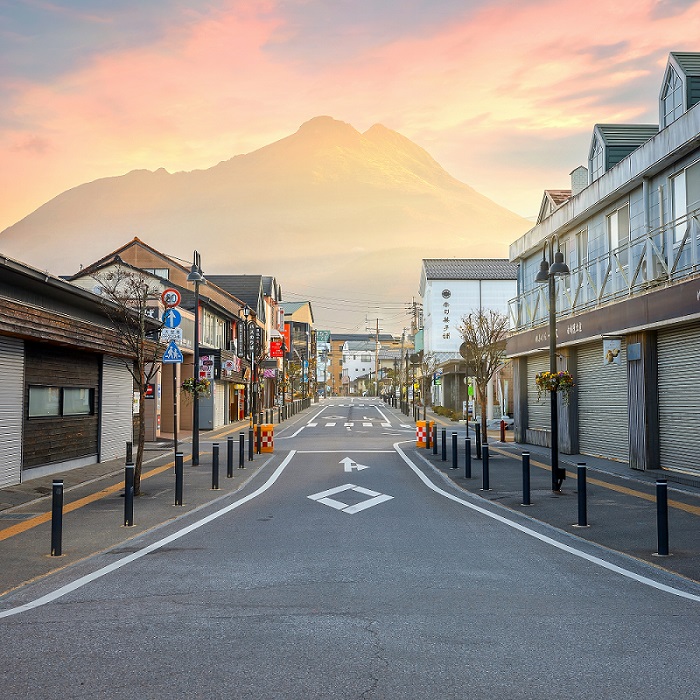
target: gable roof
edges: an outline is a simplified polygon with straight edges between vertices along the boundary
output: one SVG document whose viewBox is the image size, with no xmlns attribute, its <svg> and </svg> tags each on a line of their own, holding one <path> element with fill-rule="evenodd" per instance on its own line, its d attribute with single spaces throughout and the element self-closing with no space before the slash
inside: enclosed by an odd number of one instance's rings
<svg viewBox="0 0 700 700">
<path fill-rule="evenodd" d="M 560 206 L 572 196 L 572 189 L 566 190 L 545 190 L 538 217 L 537 223 L 541 223 L 546 217 L 552 214 L 554 210 Z"/>
<path fill-rule="evenodd" d="M 256 311 L 259 318 L 262 318 L 261 314 L 264 314 L 264 304 L 262 303 L 263 291 L 263 279 L 261 275 L 205 275 L 208 282 L 212 283 L 239 299 Z"/>
<path fill-rule="evenodd" d="M 594 134 L 597 133 L 605 145 L 609 147 L 621 146 L 634 147 L 638 147 L 655 136 L 659 131 L 659 125 L 629 124 L 596 124 L 594 127 Z"/>
<path fill-rule="evenodd" d="M 424 275 L 427 280 L 435 279 L 456 280 L 517 280 L 517 271 L 518 265 L 506 259 L 423 259 L 423 266 Z"/>
<path fill-rule="evenodd" d="M 694 52 L 670 52 L 669 56 L 674 60 L 677 65 L 683 72 L 686 76 L 695 77 L 700 76 L 700 53 Z"/>
</svg>

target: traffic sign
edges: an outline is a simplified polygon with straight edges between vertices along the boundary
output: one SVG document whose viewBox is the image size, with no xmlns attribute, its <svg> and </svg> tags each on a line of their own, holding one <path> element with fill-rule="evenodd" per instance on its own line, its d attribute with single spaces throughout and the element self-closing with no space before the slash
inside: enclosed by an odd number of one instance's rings
<svg viewBox="0 0 700 700">
<path fill-rule="evenodd" d="M 171 288 L 167 288 L 162 292 L 161 299 L 162 302 L 166 308 L 171 308 L 179 305 L 181 301 L 181 296 L 179 292 L 175 289 Z"/>
<path fill-rule="evenodd" d="M 167 328 L 176 328 L 180 325 L 181 321 L 181 316 L 180 312 L 173 308 L 168 308 L 164 313 L 162 318 L 164 326 Z"/>
<path fill-rule="evenodd" d="M 184 358 L 182 353 L 175 343 L 175 342 L 171 340 L 166 349 L 163 355 L 162 362 L 168 364 L 177 364 L 182 363 Z"/>
<path fill-rule="evenodd" d="M 182 342 L 183 336 L 183 332 L 182 328 L 162 328 L 160 334 L 160 343 L 166 343 L 172 341 L 178 343 Z"/>
</svg>

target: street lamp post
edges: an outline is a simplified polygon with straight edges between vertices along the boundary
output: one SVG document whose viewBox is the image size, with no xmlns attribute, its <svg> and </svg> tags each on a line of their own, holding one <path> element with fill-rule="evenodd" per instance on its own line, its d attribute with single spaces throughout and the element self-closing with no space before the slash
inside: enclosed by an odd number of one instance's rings
<svg viewBox="0 0 700 700">
<path fill-rule="evenodd" d="M 195 249 L 194 254 L 193 264 L 190 272 L 187 277 L 187 282 L 194 282 L 194 372 L 195 388 L 199 378 L 199 285 L 206 282 L 201 269 L 201 260 L 200 255 Z M 199 392 L 195 389 L 193 396 L 192 445 L 192 457 L 191 462 L 193 466 L 199 466 Z"/>
<path fill-rule="evenodd" d="M 559 242 L 557 238 L 557 250 L 554 254 L 554 237 L 544 242 L 542 260 L 540 264 L 540 269 L 535 279 L 536 283 L 548 283 L 549 345 L 549 369 L 552 374 L 557 374 L 556 357 L 556 295 L 555 277 L 569 275 L 570 271 L 564 260 L 564 256 L 559 247 Z M 556 492 L 561 490 L 562 483 L 566 476 L 566 470 L 559 467 L 559 436 L 557 391 L 553 389 L 550 394 L 551 440 L 550 438 L 551 457 L 552 490 Z M 546 256 L 549 246 L 549 259 L 554 261 L 550 265 Z"/>
<path fill-rule="evenodd" d="M 245 338 L 246 342 L 245 355 L 250 363 L 250 375 L 248 385 L 248 408 L 250 415 L 250 425 L 254 426 L 255 396 L 254 390 L 255 384 L 255 360 L 254 343 L 255 324 L 252 318 L 252 312 L 249 306 L 245 305 L 242 311 L 245 320 L 246 328 Z"/>
</svg>

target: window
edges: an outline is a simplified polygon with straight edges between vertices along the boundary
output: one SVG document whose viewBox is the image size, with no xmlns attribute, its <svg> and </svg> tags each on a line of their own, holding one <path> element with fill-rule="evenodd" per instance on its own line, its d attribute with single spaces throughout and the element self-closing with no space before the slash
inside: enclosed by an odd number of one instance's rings
<svg viewBox="0 0 700 700">
<path fill-rule="evenodd" d="M 81 387 L 67 387 L 29 386 L 29 395 L 28 418 L 40 418 L 64 416 L 71 416 L 94 415 L 94 389 Z"/>
<path fill-rule="evenodd" d="M 37 417 L 60 416 L 60 388 L 54 387 L 29 386 L 29 418 Z"/>
<path fill-rule="evenodd" d="M 601 177 L 604 173 L 604 149 L 598 137 L 596 136 L 592 145 L 591 152 L 589 159 L 590 181 L 592 182 Z"/>
<path fill-rule="evenodd" d="M 577 251 L 577 260 L 576 265 L 581 267 L 585 266 L 588 260 L 588 230 L 584 229 L 578 233 L 576 237 Z"/>
<path fill-rule="evenodd" d="M 144 272 L 146 272 L 158 277 L 165 279 L 169 279 L 169 268 L 143 268 Z"/>
<path fill-rule="evenodd" d="M 667 126 L 683 114 L 683 88 L 681 79 L 673 68 L 669 68 L 666 81 L 662 90 L 661 99 L 661 122 L 662 128 Z"/>
<path fill-rule="evenodd" d="M 63 415 L 92 415 L 92 396 L 93 390 L 86 388 L 71 388 L 63 388 Z"/>
<path fill-rule="evenodd" d="M 612 269 L 612 273 L 617 272 L 619 267 L 625 268 L 628 263 L 628 248 L 630 232 L 629 211 L 629 205 L 627 204 L 608 216 L 607 221 L 608 239 L 609 251 L 611 255 L 615 253 L 617 257 L 617 266 L 613 262 Z"/>
<path fill-rule="evenodd" d="M 699 161 L 671 179 L 671 194 L 672 200 L 671 204 L 673 224 L 673 243 L 680 243 L 684 238 L 689 222 L 686 216 L 700 208 L 700 163 Z"/>
</svg>

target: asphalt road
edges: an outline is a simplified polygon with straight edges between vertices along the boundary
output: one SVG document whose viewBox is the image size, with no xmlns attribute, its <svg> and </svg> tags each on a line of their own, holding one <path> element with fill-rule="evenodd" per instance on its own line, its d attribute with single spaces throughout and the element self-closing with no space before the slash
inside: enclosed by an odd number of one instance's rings
<svg viewBox="0 0 700 700">
<path fill-rule="evenodd" d="M 244 489 L 119 547 L 27 586 L 5 600 L 0 614 L 2 698 L 98 698 L 405 699 L 487 698 L 497 700 L 697 698 L 700 678 L 697 661 L 700 586 L 532 521 L 454 487 L 415 453 L 413 427 L 371 400 L 332 400 L 276 432 L 276 453 Z"/>
</svg>

